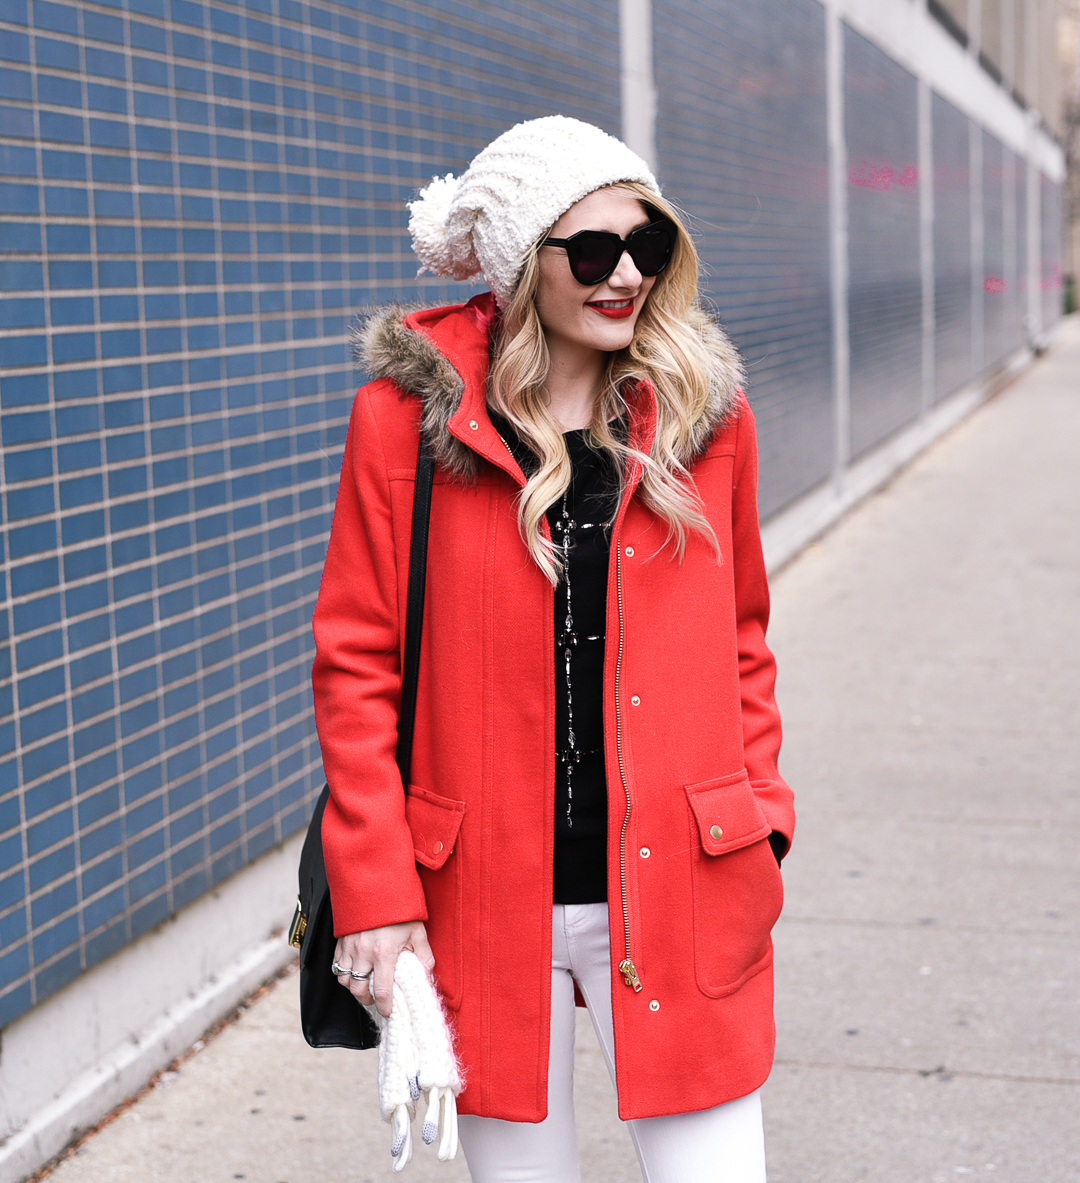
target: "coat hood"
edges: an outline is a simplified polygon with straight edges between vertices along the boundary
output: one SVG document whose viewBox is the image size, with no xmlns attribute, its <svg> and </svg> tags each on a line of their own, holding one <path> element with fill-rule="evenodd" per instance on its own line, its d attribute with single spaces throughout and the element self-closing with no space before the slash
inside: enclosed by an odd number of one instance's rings
<svg viewBox="0 0 1080 1183">
<path fill-rule="evenodd" d="M 373 379 L 391 379 L 403 392 L 415 394 L 423 404 L 421 428 L 437 463 L 448 472 L 468 480 L 478 473 L 481 460 L 475 451 L 448 430 L 451 419 L 459 409 L 470 378 L 479 383 L 486 380 L 491 332 L 497 314 L 492 295 L 486 291 L 465 304 L 438 308 L 397 304 L 384 305 L 360 317 L 353 330 L 353 353 L 356 366 Z M 716 429 L 737 413 L 745 374 L 739 353 L 719 323 L 697 304 L 686 320 L 706 345 L 709 359 L 709 396 L 691 427 L 691 435 L 680 461 L 688 466 L 705 451 Z"/>
</svg>

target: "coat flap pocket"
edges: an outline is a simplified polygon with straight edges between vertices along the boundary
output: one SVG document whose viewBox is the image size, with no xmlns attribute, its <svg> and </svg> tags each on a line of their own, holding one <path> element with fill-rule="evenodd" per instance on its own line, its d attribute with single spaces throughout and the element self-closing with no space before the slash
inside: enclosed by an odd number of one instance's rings
<svg viewBox="0 0 1080 1183">
<path fill-rule="evenodd" d="M 456 841 L 465 809 L 465 804 L 410 785 L 406 801 L 406 819 L 412 835 L 416 861 L 433 870 L 441 868 L 451 852 Z"/>
<path fill-rule="evenodd" d="M 720 855 L 751 844 L 764 838 L 771 832 L 745 771 L 685 787 L 690 806 L 695 817 L 704 851 L 710 855 Z"/>
</svg>

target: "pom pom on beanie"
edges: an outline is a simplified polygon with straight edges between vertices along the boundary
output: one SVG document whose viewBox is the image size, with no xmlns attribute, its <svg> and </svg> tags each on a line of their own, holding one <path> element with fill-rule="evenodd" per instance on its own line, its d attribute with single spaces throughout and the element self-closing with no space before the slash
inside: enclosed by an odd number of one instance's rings
<svg viewBox="0 0 1080 1183">
<path fill-rule="evenodd" d="M 616 138 L 588 123 L 561 116 L 550 116 L 520 123 L 502 134 L 478 154 L 461 177 L 436 177 L 409 206 L 412 243 L 424 271 L 460 280 L 483 274 L 501 307 L 509 301 L 530 247 L 563 213 L 583 197 L 599 188 L 625 181 L 641 182 L 659 196 L 659 186 L 645 161 Z"/>
<path fill-rule="evenodd" d="M 411 215 L 409 225 L 414 250 L 424 263 L 424 269 L 442 276 L 451 276 L 456 279 L 468 279 L 480 270 L 468 236 L 457 235 L 452 242 L 448 233 L 452 202 L 461 182 L 451 174 L 444 177 L 435 177 L 428 186 L 420 191 L 418 200 L 409 205 Z M 455 247 L 460 254 L 455 255 Z"/>
</svg>

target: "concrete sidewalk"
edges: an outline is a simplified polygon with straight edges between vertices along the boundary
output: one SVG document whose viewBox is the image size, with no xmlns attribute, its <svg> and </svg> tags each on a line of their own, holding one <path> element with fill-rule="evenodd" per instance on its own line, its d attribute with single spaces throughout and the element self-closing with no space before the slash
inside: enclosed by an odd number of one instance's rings
<svg viewBox="0 0 1080 1183">
<path fill-rule="evenodd" d="M 781 673 L 779 692 L 788 737 L 783 768 L 796 790 L 799 819 L 795 848 L 785 870 L 788 905 L 777 935 L 778 1063 L 767 1090 L 771 1183 L 937 1183 L 962 1177 L 1007 1183 L 1076 1183 L 1080 1175 L 1080 328 L 1074 317 L 1047 356 L 807 551 L 777 579 L 774 640 Z"/>
<path fill-rule="evenodd" d="M 788 904 L 777 934 L 778 1064 L 765 1092 L 771 1183 L 939 1183 L 965 1176 L 1003 1183 L 1075 1183 L 1080 1172 L 1080 328 L 1075 320 L 1063 329 L 1051 353 L 801 556 L 774 581 L 773 643 L 780 662 L 786 774 L 797 791 L 800 821 L 795 849 L 785 864 Z M 361 1183 L 390 1178 L 389 1133 L 374 1118 L 373 1055 L 308 1051 L 296 1029 L 296 974 L 267 991 L 240 1017 L 56 1168 L 54 1183 L 199 1183 L 246 1178 L 264 1183 Z M 631 1181 L 640 1178 L 588 1022 L 579 1023 L 578 1105 L 585 1180 Z M 416 1182 L 467 1180 L 463 1159 L 444 1166 L 422 1146 L 404 1176 Z"/>
</svg>

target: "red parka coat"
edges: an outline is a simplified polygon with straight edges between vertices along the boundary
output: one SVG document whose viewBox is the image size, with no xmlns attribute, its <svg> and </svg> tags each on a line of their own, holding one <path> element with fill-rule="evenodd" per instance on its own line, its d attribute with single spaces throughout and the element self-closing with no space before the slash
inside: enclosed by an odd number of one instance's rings
<svg viewBox="0 0 1080 1183">
<path fill-rule="evenodd" d="M 337 935 L 402 921 L 426 920 L 438 984 L 453 1017 L 467 1082 L 460 1111 L 533 1123 L 547 1116 L 555 760 L 554 589 L 527 552 L 517 527 L 515 499 L 525 478 L 486 413 L 485 389 L 494 303 L 487 292 L 463 306 L 412 312 L 390 310 L 368 322 L 361 345 L 365 369 L 380 376 L 355 397 L 314 627 L 317 651 L 313 674 L 317 724 L 331 795 L 322 828 Z M 615 1051 L 620 1116 L 631 1119 L 711 1107 L 757 1089 L 770 1072 L 774 1041 L 770 932 L 781 910 L 782 881 L 767 835 L 793 832 L 792 794 L 776 770 L 781 728 L 774 700 L 774 662 L 765 642 L 768 594 L 758 530 L 754 420 L 738 386 L 738 359 L 723 333 L 701 318 L 714 361 L 714 389 L 696 424 L 688 463 L 722 553 L 694 534 L 681 563 L 673 556 L 665 525 L 641 502 L 632 473 L 611 534 L 603 719 L 609 807 L 608 876 Z M 394 761 L 413 486 L 421 417 L 437 456 L 412 775 L 406 796 Z M 631 441 L 648 451 L 655 423 L 655 396 L 645 383 L 629 392 Z"/>
</svg>

